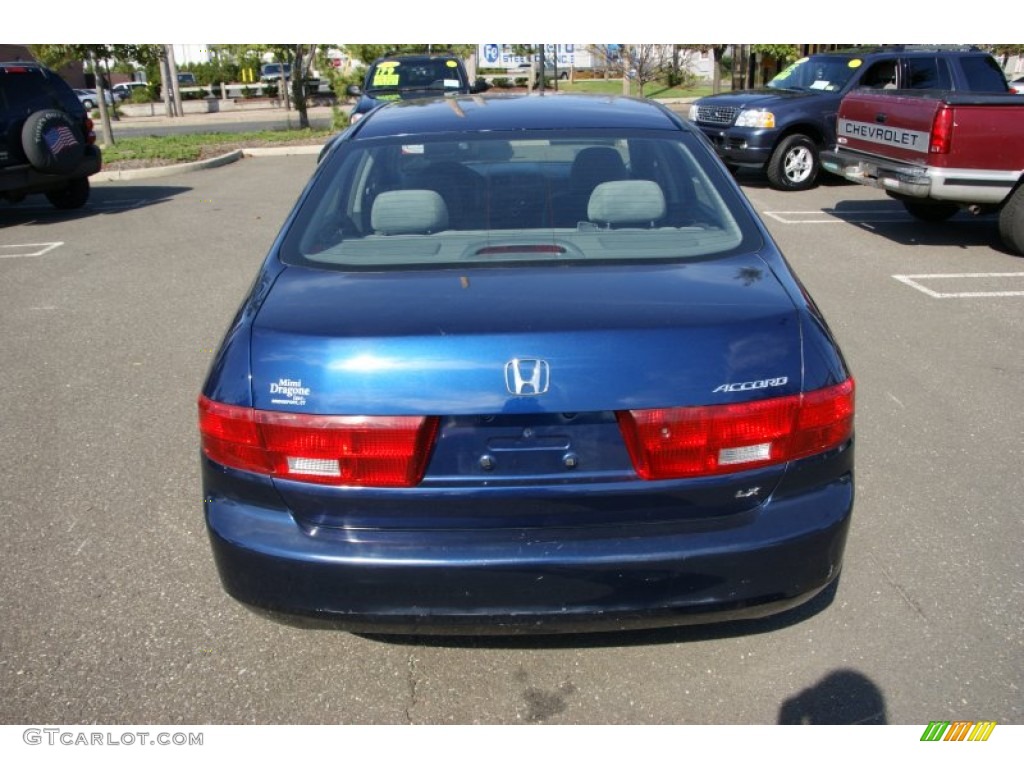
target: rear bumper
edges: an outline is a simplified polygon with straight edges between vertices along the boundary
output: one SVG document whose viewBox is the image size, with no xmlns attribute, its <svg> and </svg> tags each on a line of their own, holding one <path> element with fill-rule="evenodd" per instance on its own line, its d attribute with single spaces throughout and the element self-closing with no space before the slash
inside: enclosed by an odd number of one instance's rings
<svg viewBox="0 0 1024 768">
<path fill-rule="evenodd" d="M 852 150 L 834 149 L 821 152 L 820 157 L 823 168 L 852 182 L 881 189 L 905 197 L 936 200 L 968 204 L 996 205 L 1002 202 L 1012 190 L 1019 178 L 1018 172 L 977 169 L 955 169 L 903 163 Z"/>
<path fill-rule="evenodd" d="M 62 188 L 70 180 L 88 177 L 100 171 L 102 163 L 102 152 L 97 146 L 86 146 L 85 156 L 73 172 L 66 174 L 54 174 L 42 173 L 28 164 L 4 168 L 0 173 L 0 192 L 15 191 L 22 194 L 28 194 Z"/>
<path fill-rule="evenodd" d="M 331 619 L 343 630 L 406 633 L 502 633 L 607 630 L 714 622 L 766 616 L 801 604 L 827 586 L 839 574 L 853 503 L 852 473 L 787 498 L 773 498 L 756 509 L 713 524 L 663 523 L 630 526 L 428 531 L 381 531 L 308 528 L 284 511 L 211 496 L 205 502 L 208 530 L 220 576 L 227 592 L 239 600 L 262 608 Z"/>
</svg>

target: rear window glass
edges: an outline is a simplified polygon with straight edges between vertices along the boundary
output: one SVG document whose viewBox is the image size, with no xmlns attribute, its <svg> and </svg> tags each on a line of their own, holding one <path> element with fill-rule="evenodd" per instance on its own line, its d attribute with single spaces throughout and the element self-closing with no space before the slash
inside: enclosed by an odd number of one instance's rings
<svg viewBox="0 0 1024 768">
<path fill-rule="evenodd" d="M 583 135 L 575 137 L 564 131 L 532 131 L 526 139 L 522 132 L 469 134 L 457 137 L 399 137 L 348 142 L 330 156 L 290 228 L 281 254 L 286 262 L 344 269 L 414 266 L 610 260 L 684 259 L 728 254 L 760 245 L 760 236 L 732 184 L 697 138 L 683 132 L 624 135 Z"/>
<path fill-rule="evenodd" d="M 961 65 L 967 80 L 969 91 L 1007 92 L 1006 80 L 1001 70 L 995 60 L 988 56 L 966 56 L 961 58 Z"/>
<path fill-rule="evenodd" d="M 59 86 L 52 85 L 43 73 L 36 69 L 11 67 L 0 73 L 0 99 L 5 109 L 36 109 L 55 108 L 68 109 L 71 100 L 62 100 Z M 72 96 L 76 104 L 78 99 Z M 64 90 L 70 91 L 65 85 Z"/>
<path fill-rule="evenodd" d="M 458 62 L 454 59 L 397 60 L 375 62 L 367 74 L 366 81 L 366 91 L 387 90 L 456 90 L 465 88 L 467 84 L 461 74 Z"/>
</svg>

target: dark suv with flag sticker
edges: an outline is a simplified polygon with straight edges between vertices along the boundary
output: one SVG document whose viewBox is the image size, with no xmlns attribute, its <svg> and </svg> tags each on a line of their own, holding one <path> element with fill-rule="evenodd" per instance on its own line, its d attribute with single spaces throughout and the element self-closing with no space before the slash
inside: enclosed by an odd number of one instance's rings
<svg viewBox="0 0 1024 768">
<path fill-rule="evenodd" d="M 29 194 L 43 193 L 54 207 L 65 209 L 80 208 L 88 199 L 90 191 L 89 177 L 101 168 L 101 153 L 95 142 L 92 122 L 76 94 L 59 76 L 35 62 L 0 62 L 0 198 L 17 203 Z"/>
</svg>

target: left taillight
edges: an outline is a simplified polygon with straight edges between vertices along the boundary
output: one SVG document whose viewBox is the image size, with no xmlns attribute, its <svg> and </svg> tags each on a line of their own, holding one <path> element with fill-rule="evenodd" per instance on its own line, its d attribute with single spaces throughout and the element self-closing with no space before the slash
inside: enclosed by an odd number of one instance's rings
<svg viewBox="0 0 1024 768">
<path fill-rule="evenodd" d="M 725 474 L 800 459 L 841 446 L 852 436 L 854 413 L 854 381 L 850 378 L 841 384 L 804 394 L 735 404 L 625 411 L 616 414 L 637 475 L 646 480 L 685 478 Z"/>
<path fill-rule="evenodd" d="M 90 117 L 86 116 L 83 121 L 83 131 L 86 143 L 91 145 L 96 143 L 96 135 L 94 131 L 94 122 Z"/>
<path fill-rule="evenodd" d="M 203 451 L 211 460 L 229 467 L 285 479 L 342 486 L 413 487 L 423 478 L 439 425 L 438 417 L 404 416 L 337 416 L 284 413 L 228 405 L 199 396 L 199 425 Z"/>
<path fill-rule="evenodd" d="M 934 116 L 930 135 L 929 152 L 933 154 L 946 154 L 950 152 L 953 127 L 953 110 L 947 105 L 941 105 Z"/>
</svg>

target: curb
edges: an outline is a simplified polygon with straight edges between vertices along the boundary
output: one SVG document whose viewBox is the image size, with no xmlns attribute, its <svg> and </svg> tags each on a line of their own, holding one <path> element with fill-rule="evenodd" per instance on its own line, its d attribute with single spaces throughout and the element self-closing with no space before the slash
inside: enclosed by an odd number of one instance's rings
<svg viewBox="0 0 1024 768">
<path fill-rule="evenodd" d="M 123 181 L 163 177 L 223 166 L 238 161 L 244 157 L 259 156 L 280 156 L 320 154 L 322 145 L 297 146 L 250 148 L 240 149 L 212 158 L 187 163 L 147 168 L 110 171 L 97 173 L 89 178 L 91 182 Z"/>
</svg>

